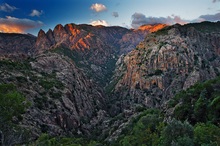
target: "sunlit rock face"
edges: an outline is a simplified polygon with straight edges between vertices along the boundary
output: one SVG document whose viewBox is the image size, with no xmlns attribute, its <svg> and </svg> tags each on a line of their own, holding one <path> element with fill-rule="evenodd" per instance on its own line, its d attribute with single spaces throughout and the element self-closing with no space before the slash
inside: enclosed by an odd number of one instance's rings
<svg viewBox="0 0 220 146">
<path fill-rule="evenodd" d="M 78 66 L 82 67 L 86 70 L 87 74 L 93 74 L 92 78 L 100 84 L 104 86 L 108 83 L 112 75 L 112 71 L 114 70 L 115 64 L 118 58 L 121 54 L 125 54 L 134 49 L 139 42 L 143 40 L 146 35 L 152 31 L 145 29 L 133 30 L 115 26 L 111 27 L 86 25 L 84 24 L 80 25 L 72 24 L 68 24 L 64 26 L 60 24 L 53 29 L 55 30 L 50 30 L 46 33 L 41 30 L 38 35 L 34 51 L 33 49 L 34 55 L 38 55 L 46 51 L 54 51 L 65 48 L 66 52 L 69 51 L 68 55 L 72 55 L 73 60 L 77 63 Z"/>
<path fill-rule="evenodd" d="M 159 107 L 172 97 L 179 91 L 186 89 L 198 82 L 213 78 L 219 75 L 220 69 L 219 45 L 220 36 L 217 30 L 219 23 L 208 23 L 210 31 L 208 32 L 202 32 L 207 29 L 202 29 L 204 24 L 198 24 L 182 26 L 176 25 L 148 35 L 143 42 L 142 42 L 132 51 L 118 60 L 113 82 L 117 83 L 113 92 L 119 97 L 118 100 L 122 100 L 122 107 L 131 109 L 135 109 L 135 105 L 140 105 L 148 107 Z"/>
<path fill-rule="evenodd" d="M 151 32 L 155 32 L 161 29 L 164 29 L 162 28 L 169 26 L 165 24 L 156 24 L 154 25 L 143 25 L 138 28 L 138 30 L 147 31 Z"/>
</svg>

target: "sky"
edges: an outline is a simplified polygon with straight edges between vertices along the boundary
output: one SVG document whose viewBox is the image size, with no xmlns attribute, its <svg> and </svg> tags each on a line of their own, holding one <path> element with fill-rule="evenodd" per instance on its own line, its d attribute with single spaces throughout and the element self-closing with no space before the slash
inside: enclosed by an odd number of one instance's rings
<svg viewBox="0 0 220 146">
<path fill-rule="evenodd" d="M 119 26 L 136 29 L 140 26 L 146 24 L 150 24 L 163 23 L 171 25 L 176 23 L 183 24 L 196 22 L 209 21 L 215 22 L 220 20 L 220 0 L 0 0 L 0 32 L 17 33 L 30 33 L 36 36 L 40 29 L 47 31 L 54 28 L 58 23 L 64 25 L 69 23 L 98 25 L 111 26 Z"/>
</svg>

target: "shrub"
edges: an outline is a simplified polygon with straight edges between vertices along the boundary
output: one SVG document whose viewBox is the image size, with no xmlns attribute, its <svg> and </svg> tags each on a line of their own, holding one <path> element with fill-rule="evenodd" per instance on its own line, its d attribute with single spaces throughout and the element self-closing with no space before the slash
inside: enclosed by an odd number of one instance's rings
<svg viewBox="0 0 220 146">
<path fill-rule="evenodd" d="M 208 123 L 208 124 L 203 123 L 199 123 L 195 125 L 194 131 L 194 135 L 195 139 L 194 137 L 195 144 L 200 145 L 217 145 L 217 143 L 220 143 L 220 128 L 212 124 Z"/>
<path fill-rule="evenodd" d="M 174 119 L 166 126 L 162 132 L 161 141 L 161 145 L 166 146 L 176 145 L 180 145 L 184 142 L 183 141 L 187 139 L 188 146 L 189 145 L 193 145 L 193 127 L 187 122 L 186 121 L 184 122 L 183 123 Z M 187 146 L 186 144 L 185 146 Z"/>
<path fill-rule="evenodd" d="M 2 145 L 14 145 L 17 141 L 18 140 L 20 141 L 25 138 L 27 134 L 27 130 L 25 129 L 23 129 L 16 125 L 21 119 L 22 121 L 22 114 L 24 114 L 26 109 L 30 104 L 30 103 L 26 101 L 25 97 L 20 93 L 17 90 L 14 84 L 1 84 L 0 87 L 0 130 L 2 137 L 4 137 L 5 138 L 1 141 Z"/>
</svg>

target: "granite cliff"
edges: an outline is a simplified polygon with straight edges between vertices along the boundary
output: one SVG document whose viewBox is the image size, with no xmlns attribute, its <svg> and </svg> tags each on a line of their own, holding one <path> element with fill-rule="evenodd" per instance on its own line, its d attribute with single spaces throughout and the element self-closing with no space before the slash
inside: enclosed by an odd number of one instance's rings
<svg viewBox="0 0 220 146">
<path fill-rule="evenodd" d="M 64 26 L 60 24 L 53 29 L 55 30 L 50 30 L 46 33 L 42 30 L 39 32 L 35 46 L 34 55 L 36 55 L 46 51 L 55 51 L 67 55 L 72 58 L 77 64 L 77 65 L 85 70 L 87 75 L 91 77 L 102 86 L 105 86 L 110 79 L 115 66 L 115 63 L 121 54 L 130 52 L 146 35 L 151 32 L 149 28 L 134 30 L 113 26 L 115 27 L 94 26 L 88 25 L 82 24 L 84 25 L 68 24 Z M 166 26 L 165 25 L 161 25 L 160 29 Z"/>
<path fill-rule="evenodd" d="M 1 57 L 0 64 L 0 82 L 3 87 L 13 84 L 22 95 L 26 98 L 26 102 L 31 103 L 19 120 L 15 116 L 10 122 L 12 123 L 11 128 L 3 126 L 0 129 L 4 136 L 4 144 L 11 145 L 31 141 L 37 138 L 43 133 L 47 133 L 54 136 L 63 135 L 61 136 L 85 135 L 91 137 L 105 126 L 103 122 L 109 119 L 107 111 L 108 96 L 104 92 L 104 87 L 99 85 L 105 85 L 110 78 L 114 69 L 115 63 L 122 50 L 126 50 L 127 45 L 132 45 L 131 49 L 140 42 L 149 31 L 145 30 L 135 31 L 119 27 L 110 27 L 83 25 L 68 24 L 64 26 L 58 24 L 53 31 L 49 30 L 46 34 L 43 30 L 40 30 L 37 38 L 33 36 L 24 34 L 0 34 Z M 136 38 L 133 39 L 133 44 L 129 44 L 125 35 L 129 33 L 131 35 L 136 33 Z M 13 132 L 13 128 L 18 128 L 17 132 Z"/>
<path fill-rule="evenodd" d="M 122 109 L 134 109 L 138 106 L 151 107 L 161 107 L 165 102 L 171 98 L 178 92 L 186 89 L 198 82 L 214 78 L 220 74 L 220 62 L 219 51 L 220 47 L 219 43 L 220 39 L 220 33 L 214 29 L 219 27 L 220 23 L 213 24 L 208 22 L 204 22 L 200 24 L 191 24 L 183 26 L 177 24 L 148 35 L 135 49 L 126 55 L 122 56 L 117 62 L 114 79 L 110 84 L 116 85 L 110 90 L 115 94 L 122 100 Z M 203 32 L 207 30 L 202 26 L 205 26 L 209 24 L 209 32 Z"/>
</svg>

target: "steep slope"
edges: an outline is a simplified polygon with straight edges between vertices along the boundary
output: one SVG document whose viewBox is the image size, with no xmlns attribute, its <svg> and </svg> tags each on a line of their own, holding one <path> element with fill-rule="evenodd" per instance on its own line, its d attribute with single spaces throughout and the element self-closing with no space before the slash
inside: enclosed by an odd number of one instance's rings
<svg viewBox="0 0 220 146">
<path fill-rule="evenodd" d="M 145 30 L 139 30 L 135 31 L 119 27 L 105 27 L 101 26 L 95 27 L 87 25 L 80 25 L 68 24 L 64 27 L 61 25 L 57 25 L 54 30 L 50 30 L 46 33 L 41 30 L 38 35 L 37 39 L 31 35 L 13 34 L 1 34 L 0 38 L 5 41 L 1 41 L 0 79 L 0 83 L 3 87 L 11 84 L 16 87 L 21 94 L 25 96 L 25 103 L 30 103 L 24 114 L 18 116 L 19 118 L 13 117 L 11 121 L 12 124 L 0 130 L 0 136 L 4 136 L 4 144 L 11 145 L 31 141 L 37 138 L 43 133 L 47 133 L 53 136 L 68 136 L 75 135 L 92 137 L 103 134 L 104 129 L 108 130 L 105 124 L 109 122 L 109 117 L 107 111 L 107 97 L 104 93 L 104 89 L 102 85 L 106 84 L 111 77 L 118 55 L 127 51 L 140 42 L 149 31 Z M 17 133 L 12 130 L 17 128 Z M 132 44 L 129 42 L 131 38 Z M 125 50 L 129 46 L 131 47 Z"/>
<path fill-rule="evenodd" d="M 21 62 L 6 60 L 0 61 L 0 84 L 7 84 L 11 83 L 15 85 L 21 93 L 25 96 L 27 101 L 30 102 L 30 106 L 20 119 L 15 119 L 11 122 L 20 127 L 19 135 L 13 132 L 13 124 L 11 128 L 4 129 L 3 133 L 5 138 L 5 143 L 11 144 L 27 142 L 27 141 L 35 139 L 45 132 L 54 136 L 63 135 L 89 135 L 93 132 L 93 128 L 101 121 L 102 122 L 107 115 L 105 111 L 105 96 L 102 91 L 93 81 L 89 80 L 81 70 L 77 68 L 74 62 L 70 59 L 68 57 L 62 56 L 56 53 L 49 53 L 45 54 L 42 54 L 37 57 L 30 60 L 25 60 Z M 9 142 L 11 138 L 13 141 Z"/>
<path fill-rule="evenodd" d="M 132 30 L 120 27 L 110 27 L 98 26 L 69 24 L 63 26 L 59 24 L 55 27 L 53 31 L 49 30 L 46 34 L 42 29 L 39 33 L 35 46 L 35 55 L 47 51 L 54 51 L 68 56 L 74 60 L 79 67 L 83 68 L 86 72 L 86 74 L 92 78 L 101 85 L 104 87 L 111 77 L 113 71 L 115 67 L 115 63 L 117 60 L 119 55 L 126 53 L 133 49 L 140 41 L 144 39 L 145 35 L 149 33 L 149 30 L 146 29 L 142 30 Z"/>
<path fill-rule="evenodd" d="M 140 106 L 149 107 L 159 107 L 175 95 L 178 91 L 186 89 L 197 82 L 202 81 L 216 77 L 220 72 L 220 58 L 219 54 L 220 44 L 220 35 L 216 28 L 219 28 L 220 23 L 203 22 L 208 24 L 191 24 L 183 26 L 177 25 L 169 27 L 148 35 L 145 40 L 138 45 L 135 50 L 132 51 L 125 56 L 122 56 L 117 62 L 117 68 L 114 77 L 109 86 L 109 92 L 116 96 L 116 102 L 119 102 L 122 110 L 129 109 L 133 111 Z M 200 29 L 207 25 L 209 26 L 209 33 L 205 32 Z"/>
</svg>

